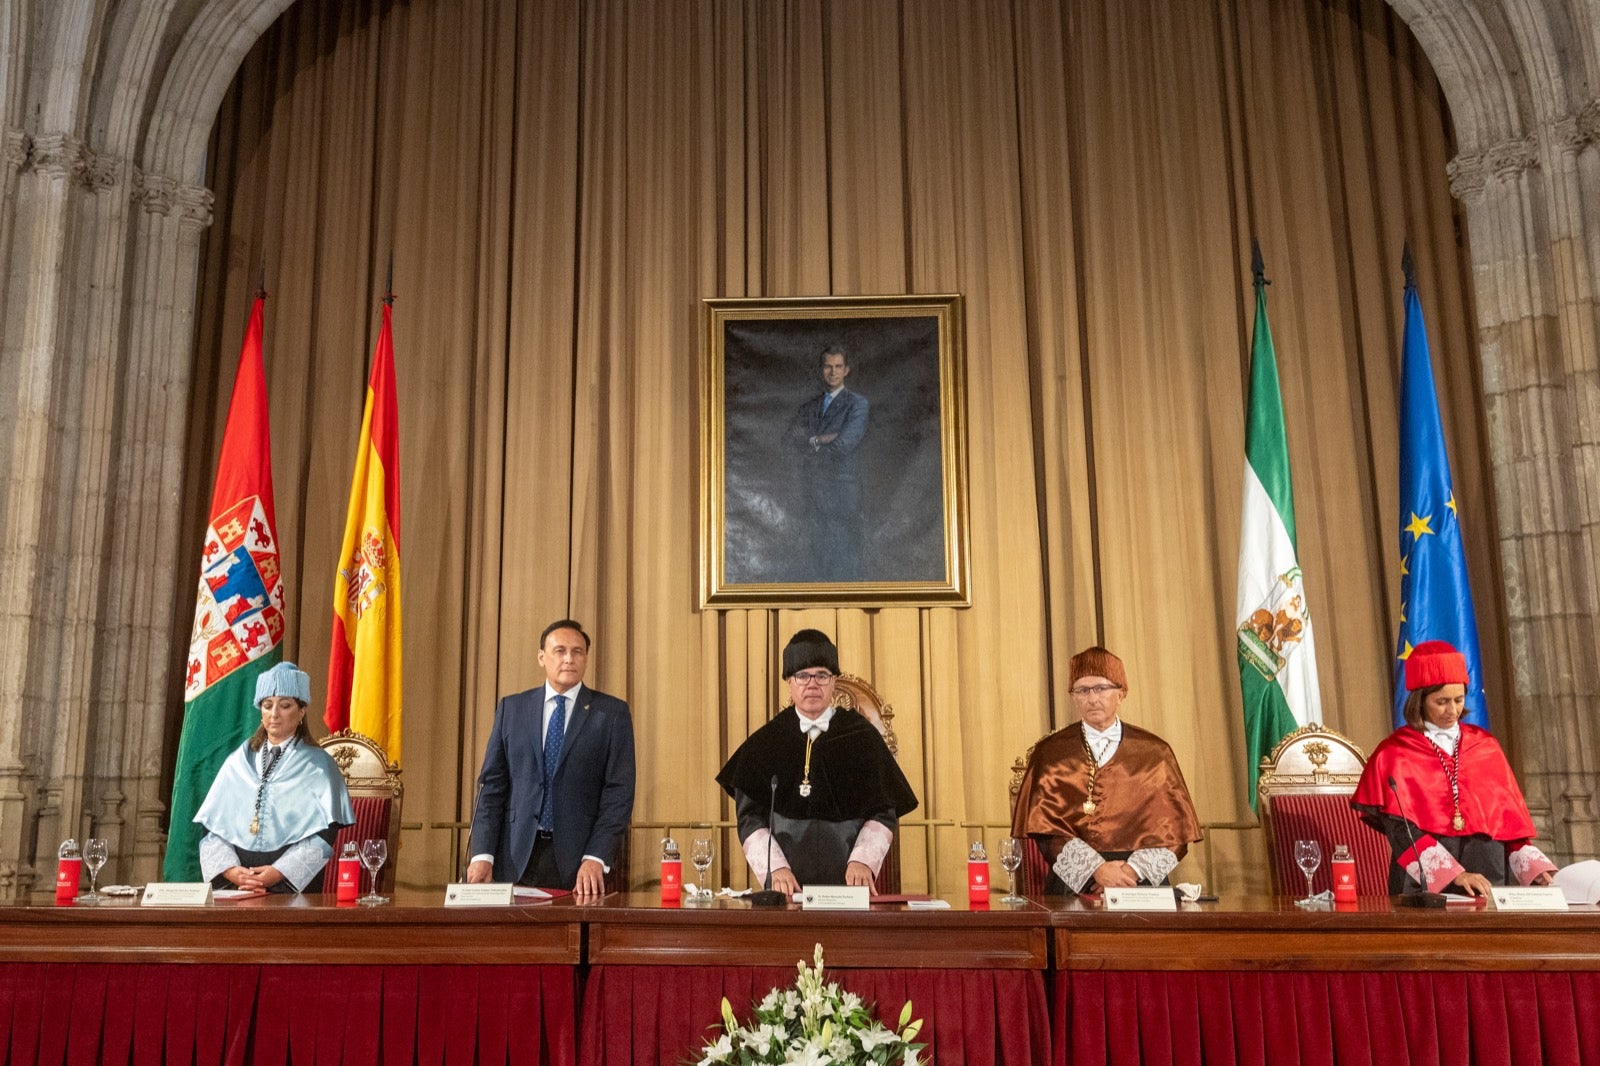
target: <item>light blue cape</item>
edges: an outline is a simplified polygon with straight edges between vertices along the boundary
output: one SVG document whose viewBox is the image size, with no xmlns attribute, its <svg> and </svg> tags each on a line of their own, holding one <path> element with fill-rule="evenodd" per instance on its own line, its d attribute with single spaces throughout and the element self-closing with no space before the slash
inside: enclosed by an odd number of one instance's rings
<svg viewBox="0 0 1600 1066">
<path fill-rule="evenodd" d="M 355 819 L 345 782 L 335 763 L 318 745 L 299 739 L 290 745 L 269 777 L 261 807 L 259 833 L 250 832 L 260 778 L 257 752 L 251 752 L 247 741 L 226 759 L 194 819 L 229 844 L 252 851 L 271 851 L 291 845 L 331 826 L 354 825 Z"/>
</svg>

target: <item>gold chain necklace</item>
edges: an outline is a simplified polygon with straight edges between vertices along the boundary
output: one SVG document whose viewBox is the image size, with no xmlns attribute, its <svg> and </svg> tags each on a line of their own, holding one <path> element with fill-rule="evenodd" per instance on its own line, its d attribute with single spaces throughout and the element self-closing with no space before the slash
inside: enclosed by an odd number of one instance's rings
<svg viewBox="0 0 1600 1066">
<path fill-rule="evenodd" d="M 1097 774 L 1101 764 L 1097 758 L 1089 742 L 1087 734 L 1089 728 L 1085 725 L 1082 732 L 1084 750 L 1089 761 L 1089 777 L 1087 789 L 1087 796 L 1081 807 L 1084 814 L 1093 815 L 1097 809 L 1095 794 Z M 1109 738 L 1106 742 L 1106 749 L 1109 749 L 1111 742 Z"/>
<path fill-rule="evenodd" d="M 812 751 L 816 736 L 816 731 L 808 731 L 806 747 L 803 779 L 799 787 L 799 793 L 801 797 L 809 797 L 812 791 L 812 785 L 810 779 L 810 772 Z"/>
<path fill-rule="evenodd" d="M 1447 760 L 1443 747 L 1429 740 L 1429 744 L 1433 748 L 1450 785 L 1453 809 L 1452 828 L 1455 832 L 1459 833 L 1465 830 L 1465 823 L 1460 804 L 1459 793 L 1459 757 L 1461 738 L 1458 734 L 1453 746 L 1454 750 Z"/>
</svg>

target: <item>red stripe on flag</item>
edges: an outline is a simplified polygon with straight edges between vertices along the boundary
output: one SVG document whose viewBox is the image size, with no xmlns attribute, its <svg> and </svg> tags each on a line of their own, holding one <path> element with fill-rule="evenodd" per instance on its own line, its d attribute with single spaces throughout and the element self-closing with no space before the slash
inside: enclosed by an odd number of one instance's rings
<svg viewBox="0 0 1600 1066">
<path fill-rule="evenodd" d="M 382 314 L 382 323 L 369 383 L 374 402 L 371 426 L 371 447 L 381 462 L 385 473 L 385 493 L 384 508 L 389 520 L 390 534 L 398 551 L 401 539 L 398 421 L 397 398 L 391 325 L 392 306 L 384 304 Z"/>
<path fill-rule="evenodd" d="M 243 344 L 219 458 L 210 514 L 214 516 L 252 495 L 260 496 L 270 529 L 276 529 L 271 467 L 270 433 L 263 359 L 263 298 L 258 296 L 254 301 Z"/>
<path fill-rule="evenodd" d="M 324 722 L 330 732 L 337 732 L 349 727 L 349 710 L 354 661 L 342 618 L 336 611 L 333 616 L 333 627 L 324 718 Z"/>
</svg>

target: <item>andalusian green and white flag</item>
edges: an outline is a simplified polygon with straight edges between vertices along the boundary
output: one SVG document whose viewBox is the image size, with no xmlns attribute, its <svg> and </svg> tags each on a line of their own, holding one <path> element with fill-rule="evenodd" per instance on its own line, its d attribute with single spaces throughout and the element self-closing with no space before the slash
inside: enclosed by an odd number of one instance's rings
<svg viewBox="0 0 1600 1066">
<path fill-rule="evenodd" d="M 1297 558 L 1295 518 L 1287 440 L 1273 343 L 1267 318 L 1264 271 L 1258 246 L 1253 255 L 1256 301 L 1251 358 L 1237 598 L 1237 643 L 1248 757 L 1249 799 L 1254 808 L 1260 760 L 1285 736 L 1304 725 L 1322 722 L 1312 625 Z"/>
</svg>

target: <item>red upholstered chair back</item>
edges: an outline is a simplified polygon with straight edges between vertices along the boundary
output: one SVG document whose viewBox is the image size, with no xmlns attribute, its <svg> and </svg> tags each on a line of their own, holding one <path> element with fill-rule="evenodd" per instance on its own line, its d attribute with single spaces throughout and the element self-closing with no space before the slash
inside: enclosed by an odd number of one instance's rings
<svg viewBox="0 0 1600 1066">
<path fill-rule="evenodd" d="M 1033 897 L 1043 895 L 1051 871 L 1039 846 L 1032 838 L 1026 838 L 1023 843 L 1023 861 L 1017 873 L 1018 892 L 1024 896 Z M 1002 870 L 994 876 L 1005 877 L 1004 871 Z M 996 889 L 1005 882 L 996 881 Z"/>
<path fill-rule="evenodd" d="M 332 893 L 337 886 L 336 863 L 347 841 L 354 841 L 358 847 L 363 840 L 379 837 L 387 839 L 389 856 L 378 877 L 378 891 L 387 894 L 392 891 L 398 866 L 403 785 L 400 779 L 400 768 L 389 760 L 381 746 L 365 735 L 345 730 L 324 738 L 320 743 L 341 770 L 351 797 L 357 823 L 341 829 L 335 841 L 333 857 L 324 872 L 324 892 Z M 363 870 L 363 892 L 367 891 L 366 874 Z"/>
<path fill-rule="evenodd" d="M 617 854 L 612 863 L 610 871 L 604 876 L 604 885 L 606 893 L 626 892 L 630 890 L 631 839 L 632 831 L 631 826 L 623 830 Z"/>
<path fill-rule="evenodd" d="M 1383 835 L 1361 821 L 1349 804 L 1365 764 L 1362 749 L 1337 732 L 1312 724 L 1286 736 L 1262 762 L 1258 785 L 1259 811 L 1267 834 L 1273 887 L 1276 893 L 1303 896 L 1306 882 L 1294 858 L 1295 841 L 1314 838 L 1320 845 L 1323 859 L 1312 880 L 1318 893 L 1331 887 L 1330 865 L 1336 845 L 1347 844 L 1356 863 L 1358 894 L 1372 896 L 1386 896 L 1390 849 Z"/>
</svg>

